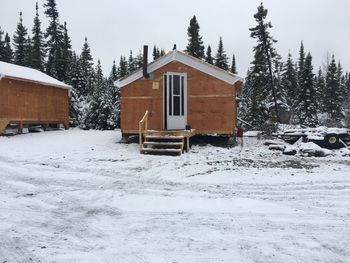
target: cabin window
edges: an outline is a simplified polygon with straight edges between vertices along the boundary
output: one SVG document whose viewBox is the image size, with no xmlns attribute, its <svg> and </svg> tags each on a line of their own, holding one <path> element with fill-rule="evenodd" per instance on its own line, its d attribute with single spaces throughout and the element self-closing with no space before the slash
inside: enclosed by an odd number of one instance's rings
<svg viewBox="0 0 350 263">
<path fill-rule="evenodd" d="M 169 99 L 169 115 L 172 116 L 173 114 L 172 97 L 172 86 L 173 82 L 172 80 L 172 76 L 169 76 L 169 95 L 168 93 Z"/>
<path fill-rule="evenodd" d="M 173 95 L 174 114 L 172 115 L 176 116 L 180 116 L 181 115 L 180 108 L 180 102 L 181 104 L 180 97 L 180 76 L 178 75 L 174 75 L 174 77 L 173 90 L 174 88 Z"/>
<path fill-rule="evenodd" d="M 185 106 L 184 99 L 184 92 L 185 94 L 184 89 L 184 78 L 185 77 L 181 76 L 181 103 L 182 101 L 181 106 L 181 115 L 182 115 L 186 114 L 184 112 L 184 104 Z"/>
</svg>

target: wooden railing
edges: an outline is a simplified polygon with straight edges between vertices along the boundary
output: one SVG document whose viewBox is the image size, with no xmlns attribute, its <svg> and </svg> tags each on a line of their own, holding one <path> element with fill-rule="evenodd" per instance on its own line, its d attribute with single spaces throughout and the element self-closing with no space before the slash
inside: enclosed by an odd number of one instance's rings
<svg viewBox="0 0 350 263">
<path fill-rule="evenodd" d="M 144 115 L 142 119 L 140 120 L 139 125 L 139 139 L 140 149 L 140 153 L 142 153 L 143 136 L 144 132 L 148 130 L 148 119 L 149 111 L 147 110 Z"/>
</svg>

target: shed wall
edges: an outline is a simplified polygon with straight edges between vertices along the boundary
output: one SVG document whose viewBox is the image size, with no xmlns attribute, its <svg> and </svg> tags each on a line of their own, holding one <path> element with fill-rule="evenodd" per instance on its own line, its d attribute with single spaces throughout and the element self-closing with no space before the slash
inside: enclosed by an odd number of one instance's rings
<svg viewBox="0 0 350 263">
<path fill-rule="evenodd" d="M 149 120 L 149 129 L 159 130 L 163 130 L 163 75 L 168 72 L 187 73 L 188 101 L 188 124 L 199 133 L 206 134 L 211 134 L 215 133 L 224 134 L 234 134 L 237 114 L 236 109 L 236 87 L 229 84 L 214 77 L 178 62 L 174 61 L 154 72 L 154 78 L 149 80 L 140 79 L 126 86 L 121 89 L 121 127 L 123 133 L 137 133 L 139 120 L 142 118 L 146 110 L 150 111 Z M 154 89 L 158 84 L 160 89 Z"/>
<path fill-rule="evenodd" d="M 60 88 L 41 85 L 34 83 L 4 78 L 0 82 L 0 119 L 2 123 L 9 122 L 18 122 L 44 124 L 62 123 L 68 128 L 69 121 L 68 90 Z"/>
</svg>

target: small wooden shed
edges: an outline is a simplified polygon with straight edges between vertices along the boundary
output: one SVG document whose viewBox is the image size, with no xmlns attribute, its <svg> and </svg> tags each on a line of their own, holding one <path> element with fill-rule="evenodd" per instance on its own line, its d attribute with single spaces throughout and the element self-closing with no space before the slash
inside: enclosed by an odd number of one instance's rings
<svg viewBox="0 0 350 263">
<path fill-rule="evenodd" d="M 157 130 L 183 130 L 188 125 L 195 129 L 197 134 L 214 134 L 234 136 L 237 122 L 237 107 L 236 96 L 243 83 L 243 79 L 233 74 L 179 51 L 174 50 L 143 68 L 117 81 L 116 86 L 120 88 L 121 108 L 121 130 L 123 135 L 138 134 L 139 130 L 139 122 L 147 110 L 149 114 L 148 129 Z"/>
<path fill-rule="evenodd" d="M 69 94 L 71 87 L 37 70 L 8 63 L 0 62 L 0 134 L 3 133 L 7 126 L 11 123 L 18 123 L 20 128 L 27 124 L 41 124 L 45 125 L 54 124 L 63 124 L 66 129 L 69 125 Z"/>
</svg>

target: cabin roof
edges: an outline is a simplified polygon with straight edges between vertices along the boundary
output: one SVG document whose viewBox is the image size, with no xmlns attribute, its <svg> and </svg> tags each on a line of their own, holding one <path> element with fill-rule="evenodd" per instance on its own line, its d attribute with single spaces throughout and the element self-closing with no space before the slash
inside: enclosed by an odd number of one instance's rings
<svg viewBox="0 0 350 263">
<path fill-rule="evenodd" d="M 230 72 L 224 70 L 194 57 L 179 51 L 173 50 L 165 55 L 149 64 L 148 65 L 148 71 L 149 73 L 153 72 L 166 65 L 174 61 L 177 61 L 214 77 L 228 83 L 232 85 L 238 82 L 244 82 L 243 78 L 240 77 Z M 143 77 L 143 73 L 142 68 L 116 81 L 115 84 L 118 87 L 123 87 Z"/>
<path fill-rule="evenodd" d="M 53 86 L 59 88 L 67 89 L 70 90 L 72 86 L 67 85 L 64 83 L 57 80 L 56 79 L 49 76 L 44 73 L 34 69 L 13 64 L 4 62 L 0 62 L 0 81 L 2 77 L 3 78 L 6 78 L 18 80 L 31 82 L 40 84 L 48 86 Z"/>
</svg>

